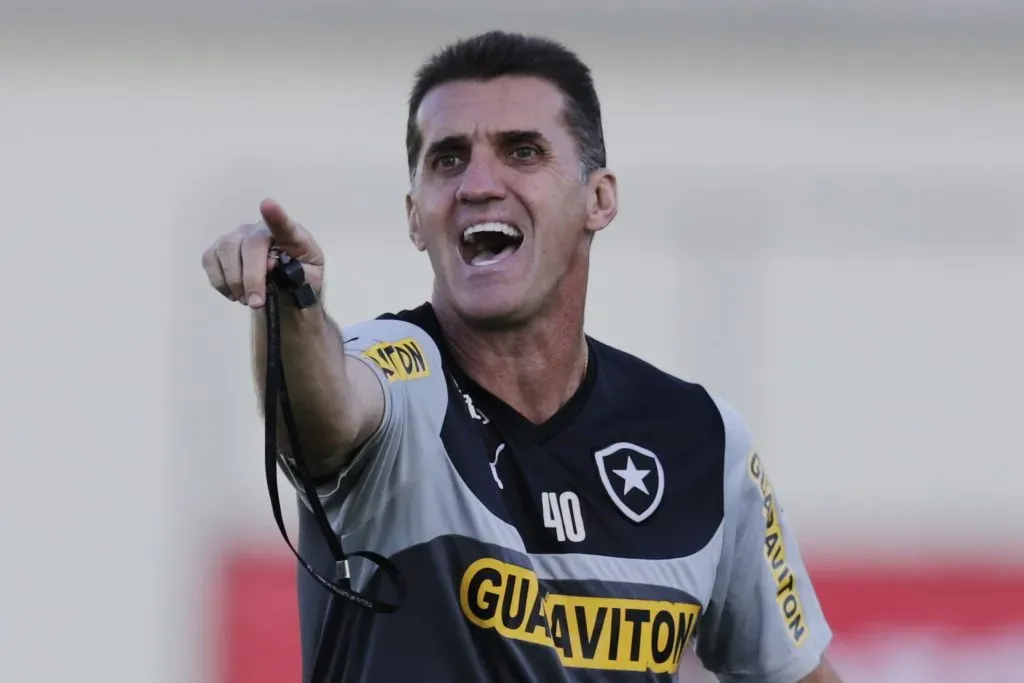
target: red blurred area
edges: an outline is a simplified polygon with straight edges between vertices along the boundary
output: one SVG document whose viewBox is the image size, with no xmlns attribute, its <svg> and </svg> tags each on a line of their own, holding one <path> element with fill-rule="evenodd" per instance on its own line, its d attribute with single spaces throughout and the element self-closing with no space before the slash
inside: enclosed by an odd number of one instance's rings
<svg viewBox="0 0 1024 683">
<path fill-rule="evenodd" d="M 888 566 L 830 562 L 812 569 L 816 588 L 835 633 L 833 658 L 849 683 L 860 681 L 914 683 L 963 683 L 994 675 L 1003 681 L 1024 681 L 1024 568 L 1008 568 L 999 564 L 937 561 L 928 564 Z M 218 613 L 222 643 L 219 653 L 217 683 L 278 683 L 300 680 L 298 622 L 295 594 L 296 566 L 288 557 L 243 553 L 228 558 L 223 570 Z"/>
<path fill-rule="evenodd" d="M 215 683 L 280 683 L 301 680 L 300 647 L 296 593 L 296 564 L 293 559 L 248 553 L 240 553 L 227 559 L 221 575 L 216 618 L 219 623 L 220 646 L 216 654 L 218 670 Z"/>
</svg>

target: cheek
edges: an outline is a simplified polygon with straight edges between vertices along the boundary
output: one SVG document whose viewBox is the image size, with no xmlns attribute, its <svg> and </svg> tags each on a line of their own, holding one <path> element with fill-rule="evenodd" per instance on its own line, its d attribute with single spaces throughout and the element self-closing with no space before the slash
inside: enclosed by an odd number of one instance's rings
<svg viewBox="0 0 1024 683">
<path fill-rule="evenodd" d="M 444 202 L 438 201 L 434 197 L 427 196 L 419 198 L 416 204 L 420 239 L 429 250 L 435 245 L 447 241 L 448 227 L 451 221 L 450 209 Z"/>
<path fill-rule="evenodd" d="M 583 235 L 586 218 L 586 198 L 578 192 L 567 192 L 547 197 L 542 205 L 538 204 L 536 216 L 540 226 L 540 244 L 549 257 L 566 257 L 573 252 Z"/>
</svg>

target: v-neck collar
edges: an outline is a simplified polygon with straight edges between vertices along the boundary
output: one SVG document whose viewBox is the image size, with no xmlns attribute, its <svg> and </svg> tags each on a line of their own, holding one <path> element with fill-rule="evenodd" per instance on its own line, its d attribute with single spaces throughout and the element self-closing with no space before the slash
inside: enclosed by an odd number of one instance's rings
<svg viewBox="0 0 1024 683">
<path fill-rule="evenodd" d="M 591 340 L 587 337 L 588 361 L 586 371 L 580 385 L 565 404 L 543 423 L 535 423 L 528 419 L 507 403 L 478 384 L 470 377 L 451 359 L 452 371 L 458 375 L 460 384 L 467 386 L 474 399 L 489 418 L 508 428 L 512 429 L 537 443 L 546 442 L 565 430 L 582 411 L 592 391 L 596 380 L 597 360 Z"/>
<path fill-rule="evenodd" d="M 594 388 L 598 370 L 598 360 L 593 341 L 589 336 L 585 337 L 588 355 L 588 360 L 584 376 L 579 386 L 566 403 L 544 422 L 534 423 L 504 401 L 480 385 L 465 372 L 455 359 L 431 305 L 426 302 L 422 307 L 428 319 L 428 332 L 438 347 L 444 362 L 460 387 L 469 392 L 477 406 L 483 410 L 487 417 L 508 429 L 512 429 L 538 443 L 543 443 L 563 432 L 582 411 Z"/>
</svg>

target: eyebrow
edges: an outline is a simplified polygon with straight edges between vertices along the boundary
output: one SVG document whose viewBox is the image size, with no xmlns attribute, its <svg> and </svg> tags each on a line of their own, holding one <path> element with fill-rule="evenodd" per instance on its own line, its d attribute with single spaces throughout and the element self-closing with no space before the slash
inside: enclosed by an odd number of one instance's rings
<svg viewBox="0 0 1024 683">
<path fill-rule="evenodd" d="M 502 144 L 506 145 L 529 143 L 545 145 L 548 142 L 544 135 L 537 131 L 527 130 L 512 130 L 510 131 L 503 131 L 496 136 Z"/>
<path fill-rule="evenodd" d="M 429 159 L 441 154 L 459 151 L 463 151 L 470 148 L 471 145 L 469 137 L 464 135 L 450 135 L 435 141 L 429 145 L 425 153 L 424 158 Z"/>
<path fill-rule="evenodd" d="M 441 154 L 467 150 L 473 145 L 468 135 L 457 134 L 444 137 L 428 145 L 424 158 L 430 158 Z M 544 135 L 537 131 L 529 130 L 507 130 L 493 134 L 491 138 L 503 146 L 528 143 L 543 145 L 547 145 L 547 140 Z"/>
</svg>

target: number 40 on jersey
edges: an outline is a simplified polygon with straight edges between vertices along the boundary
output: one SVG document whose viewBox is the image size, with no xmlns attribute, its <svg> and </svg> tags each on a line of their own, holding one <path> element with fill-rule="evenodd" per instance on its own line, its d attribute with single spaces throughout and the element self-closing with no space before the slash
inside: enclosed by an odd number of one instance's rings
<svg viewBox="0 0 1024 683">
<path fill-rule="evenodd" d="M 554 529 L 558 542 L 582 542 L 586 537 L 579 499 L 576 493 L 572 491 L 559 492 L 542 492 L 542 499 L 544 527 Z"/>
</svg>

